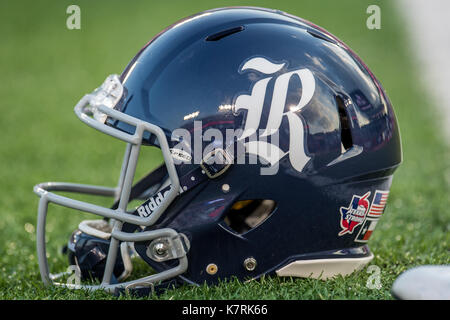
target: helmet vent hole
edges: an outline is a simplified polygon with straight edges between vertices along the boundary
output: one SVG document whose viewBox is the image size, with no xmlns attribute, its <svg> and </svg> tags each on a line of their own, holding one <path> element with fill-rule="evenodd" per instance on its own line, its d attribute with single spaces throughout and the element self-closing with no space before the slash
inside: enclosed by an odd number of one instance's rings
<svg viewBox="0 0 450 320">
<path fill-rule="evenodd" d="M 239 234 L 243 234 L 259 226 L 270 217 L 270 216 L 274 211 L 276 204 L 273 200 L 259 200 L 244 200 L 235 202 L 224 218 L 224 223 L 235 232 Z"/>
<path fill-rule="evenodd" d="M 316 31 L 311 30 L 307 30 L 308 33 L 314 37 L 328 42 L 336 44 L 336 42 L 332 39 L 325 35 Z"/>
<path fill-rule="evenodd" d="M 353 142 L 351 132 L 351 124 L 346 108 L 345 104 L 342 98 L 340 97 L 336 97 L 336 101 L 337 103 L 340 123 L 341 131 L 341 142 L 344 149 L 346 150 L 350 149 L 353 145 Z"/>
<path fill-rule="evenodd" d="M 206 40 L 207 41 L 218 41 L 232 34 L 240 32 L 244 30 L 244 26 L 241 26 L 237 27 L 225 30 L 214 34 L 207 37 Z"/>
</svg>

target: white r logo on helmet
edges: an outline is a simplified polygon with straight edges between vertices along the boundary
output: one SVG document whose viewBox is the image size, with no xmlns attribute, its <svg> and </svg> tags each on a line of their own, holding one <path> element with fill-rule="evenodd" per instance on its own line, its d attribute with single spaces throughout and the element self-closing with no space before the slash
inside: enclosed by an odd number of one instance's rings
<svg viewBox="0 0 450 320">
<path fill-rule="evenodd" d="M 263 141 L 251 141 L 244 144 L 248 153 L 257 155 L 265 159 L 272 165 L 276 164 L 283 157 L 289 153 L 289 157 L 291 164 L 300 173 L 310 158 L 306 155 L 304 147 L 304 127 L 298 112 L 309 103 L 315 91 L 315 80 L 313 74 L 309 69 L 304 68 L 286 72 L 276 77 L 267 125 L 260 137 L 265 137 L 273 135 L 279 130 L 283 116 L 287 117 L 289 125 L 290 138 L 288 151 L 284 152 L 276 145 Z M 253 86 L 251 95 L 244 94 L 237 97 L 235 104 L 235 112 L 243 109 L 247 110 L 247 116 L 244 131 L 239 140 L 245 139 L 251 135 L 256 134 L 259 127 L 268 83 L 274 76 L 270 76 L 257 81 Z M 252 70 L 268 75 L 273 74 L 281 70 L 286 63 L 276 64 L 262 57 L 256 57 L 246 61 L 239 71 Z M 302 85 L 302 94 L 300 100 L 296 106 L 291 106 L 287 112 L 284 112 L 289 82 L 293 75 L 298 75 Z"/>
</svg>

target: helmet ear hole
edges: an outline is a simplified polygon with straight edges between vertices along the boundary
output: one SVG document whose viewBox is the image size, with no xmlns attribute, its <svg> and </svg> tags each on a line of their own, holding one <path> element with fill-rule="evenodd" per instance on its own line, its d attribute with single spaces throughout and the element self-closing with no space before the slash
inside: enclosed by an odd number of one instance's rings
<svg viewBox="0 0 450 320">
<path fill-rule="evenodd" d="M 243 234 L 261 225 L 274 211 L 276 204 L 274 200 L 264 200 L 258 199 L 256 200 L 243 200 L 235 202 L 231 208 L 224 217 L 224 221 L 227 226 L 235 232 L 239 234 Z"/>
<path fill-rule="evenodd" d="M 342 145 L 346 151 L 347 150 L 350 149 L 353 145 L 353 141 L 351 131 L 351 124 L 343 99 L 337 95 L 336 100 L 336 101 L 338 109 L 340 124 L 341 130 L 341 141 Z"/>
</svg>

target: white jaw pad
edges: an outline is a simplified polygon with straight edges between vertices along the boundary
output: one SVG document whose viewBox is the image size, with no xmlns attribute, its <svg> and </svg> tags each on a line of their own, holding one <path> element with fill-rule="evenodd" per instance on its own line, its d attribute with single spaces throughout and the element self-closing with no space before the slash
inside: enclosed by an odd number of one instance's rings
<svg viewBox="0 0 450 320">
<path fill-rule="evenodd" d="M 105 220 L 100 219 L 96 220 L 85 220 L 80 223 L 78 227 L 79 230 L 86 234 L 107 240 L 110 239 L 111 235 L 112 228 L 111 225 Z"/>
<path fill-rule="evenodd" d="M 366 265 L 374 258 L 373 254 L 369 255 L 371 256 L 359 258 L 347 258 L 325 259 L 303 260 L 299 260 L 292 262 L 275 271 L 278 276 L 288 276 L 319 279 L 324 280 L 332 278 L 339 275 L 345 276 L 363 268 Z"/>
</svg>

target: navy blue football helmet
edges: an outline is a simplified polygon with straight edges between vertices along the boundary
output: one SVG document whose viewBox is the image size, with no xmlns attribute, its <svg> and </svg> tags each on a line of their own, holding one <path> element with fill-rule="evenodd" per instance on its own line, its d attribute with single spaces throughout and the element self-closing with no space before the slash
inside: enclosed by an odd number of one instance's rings
<svg viewBox="0 0 450 320">
<path fill-rule="evenodd" d="M 46 257 L 45 222 L 49 202 L 96 215 L 103 219 L 82 221 L 70 239 L 67 247 L 70 263 L 76 267 L 82 280 L 91 278 L 101 280 L 101 284 L 59 283 L 70 288 L 104 289 L 113 292 L 124 290 L 143 292 L 180 284 L 210 284 L 233 277 L 243 280 L 269 275 L 308 277 L 325 279 L 338 275 L 347 275 L 369 263 L 373 256 L 366 244 L 385 209 L 394 172 L 402 159 L 399 131 L 393 109 L 380 83 L 356 54 L 337 38 L 314 24 L 281 11 L 247 7 L 235 7 L 205 11 L 175 23 L 150 40 L 131 61 L 121 75 L 110 75 L 101 87 L 82 98 L 75 108 L 76 115 L 88 125 L 125 142 L 127 146 L 118 185 L 114 188 L 64 183 L 41 183 L 33 189 L 40 198 L 37 229 L 37 247 L 41 275 L 44 283 L 49 284 L 59 277 L 50 273 Z M 165 163 L 132 185 L 140 149 L 155 145 L 161 149 Z M 58 195 L 52 191 L 66 191 L 114 197 L 114 203 L 108 208 Z M 131 273 L 134 258 L 145 261 L 155 272 L 139 279 L 125 280 Z M 131 201 L 140 201 L 138 207 L 129 206 Z"/>
</svg>

